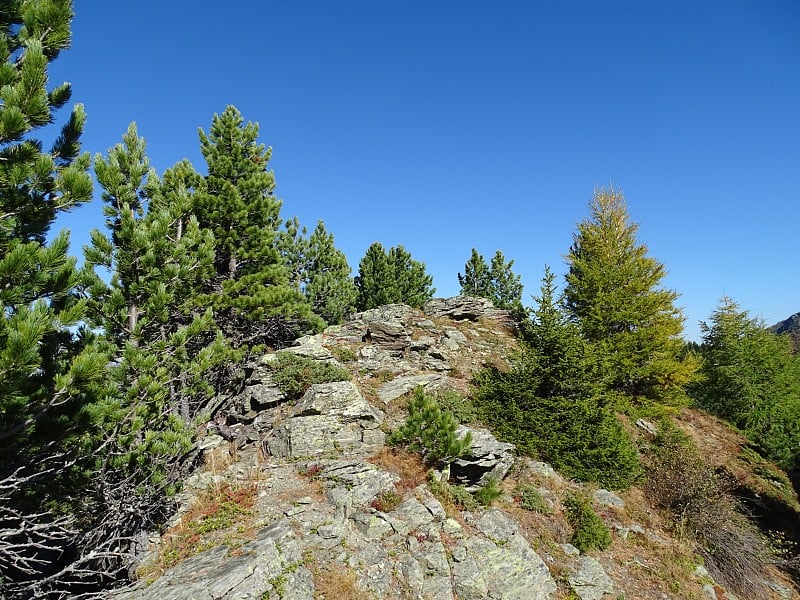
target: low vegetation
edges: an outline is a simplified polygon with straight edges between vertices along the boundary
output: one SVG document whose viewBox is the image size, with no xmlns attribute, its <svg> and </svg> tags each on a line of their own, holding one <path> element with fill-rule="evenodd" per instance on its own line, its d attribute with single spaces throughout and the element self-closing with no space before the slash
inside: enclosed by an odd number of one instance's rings
<svg viewBox="0 0 800 600">
<path fill-rule="evenodd" d="M 566 517 L 573 530 L 573 534 L 570 542 L 582 552 L 587 552 L 593 550 L 605 550 L 612 544 L 611 532 L 600 517 L 594 510 L 592 506 L 591 498 L 581 492 L 573 492 L 566 495 L 563 501 Z"/>
<path fill-rule="evenodd" d="M 347 369 L 335 364 L 315 360 L 288 352 L 281 352 L 276 355 L 274 362 L 269 365 L 273 379 L 280 389 L 291 398 L 299 398 L 314 384 L 326 383 L 349 380 L 352 376 Z"/>
</svg>

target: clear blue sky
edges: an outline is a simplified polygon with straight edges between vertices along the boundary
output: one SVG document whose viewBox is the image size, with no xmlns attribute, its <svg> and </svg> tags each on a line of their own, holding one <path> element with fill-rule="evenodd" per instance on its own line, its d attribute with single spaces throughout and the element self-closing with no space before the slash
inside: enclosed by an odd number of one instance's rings
<svg viewBox="0 0 800 600">
<path fill-rule="evenodd" d="M 668 269 L 667 286 L 680 292 L 688 338 L 698 338 L 698 321 L 706 319 L 724 293 L 771 324 L 800 310 L 798 231 L 800 216 L 800 3 L 794 0 L 494 2 L 454 1 L 315 1 L 247 2 L 166 1 L 112 2 L 76 0 L 73 47 L 53 65 L 52 82 L 72 81 L 75 101 L 85 102 L 89 118 L 83 146 L 94 154 L 116 144 L 130 121 L 136 121 L 159 173 L 185 156 L 203 173 L 196 128 L 208 128 L 212 115 L 232 103 L 261 127 L 261 140 L 271 147 L 284 219 L 296 215 L 311 229 L 322 218 L 355 269 L 370 243 L 403 244 L 432 273 L 439 297 L 458 293 L 457 277 L 474 246 L 488 258 L 500 248 L 522 276 L 527 303 L 537 291 L 545 262 L 561 273 L 577 222 L 585 218 L 594 187 L 612 183 L 624 191 L 632 218 L 640 224 L 639 238 Z M 103 227 L 99 194 L 94 201 L 57 222 L 73 231 L 73 253 L 79 253 L 90 229 Z"/>
</svg>

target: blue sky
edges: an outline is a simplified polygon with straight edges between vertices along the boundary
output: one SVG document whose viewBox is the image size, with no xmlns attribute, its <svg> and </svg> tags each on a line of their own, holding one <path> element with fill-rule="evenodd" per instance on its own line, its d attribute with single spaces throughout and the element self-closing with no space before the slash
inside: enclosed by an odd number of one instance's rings
<svg viewBox="0 0 800 600">
<path fill-rule="evenodd" d="M 89 117 L 83 146 L 94 155 L 117 143 L 130 121 L 136 121 L 159 173 L 184 157 L 204 172 L 196 128 L 208 128 L 212 115 L 232 103 L 261 127 L 261 140 L 271 147 L 283 218 L 297 217 L 311 229 L 322 218 L 355 269 L 370 243 L 403 244 L 432 273 L 438 296 L 456 295 L 457 277 L 474 246 L 489 259 L 500 248 L 524 282 L 526 302 L 537 292 L 545 262 L 562 275 L 576 224 L 587 216 L 593 188 L 613 183 L 624 191 L 632 218 L 640 225 L 639 238 L 670 272 L 664 284 L 680 293 L 688 338 L 698 338 L 698 321 L 706 319 L 725 293 L 770 324 L 800 310 L 797 240 L 800 210 L 800 4 L 794 0 L 741 1 L 603 2 L 346 1 L 108 2 L 76 0 L 73 46 L 52 65 L 51 82 L 72 81 L 74 100 L 85 103 Z M 103 227 L 99 194 L 95 200 L 56 223 L 73 231 L 73 252 L 79 254 L 90 229 Z"/>
</svg>

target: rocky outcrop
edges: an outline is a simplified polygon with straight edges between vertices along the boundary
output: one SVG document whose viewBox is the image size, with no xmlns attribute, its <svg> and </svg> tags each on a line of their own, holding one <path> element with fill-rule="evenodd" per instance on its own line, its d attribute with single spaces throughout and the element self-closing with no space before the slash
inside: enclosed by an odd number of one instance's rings
<svg viewBox="0 0 800 600">
<path fill-rule="evenodd" d="M 343 381 L 312 386 L 295 407 L 290 418 L 275 428 L 263 444 L 270 455 L 285 458 L 304 458 L 339 454 L 343 452 L 360 454 L 372 452 L 384 444 L 385 435 L 379 427 L 384 415 L 366 401 L 352 382 Z"/>
<path fill-rule="evenodd" d="M 465 296 L 459 296 L 450 298 L 436 298 L 429 301 L 423 308 L 424 313 L 433 317 L 451 319 L 457 321 L 465 320 L 474 321 L 484 318 L 502 321 L 511 320 L 508 311 L 496 309 L 491 301 L 485 298 Z"/>
<path fill-rule="evenodd" d="M 470 428 L 462 425 L 455 431 L 459 438 L 463 438 L 470 433 L 472 437 L 472 442 L 467 452 L 451 463 L 451 476 L 453 480 L 473 490 L 484 485 L 492 478 L 498 483 L 505 477 L 515 460 L 514 451 L 516 447 L 512 444 L 500 442 L 487 430 Z"/>
<path fill-rule="evenodd" d="M 610 594 L 614 592 L 613 582 L 608 576 L 600 563 L 595 558 L 584 556 L 580 558 L 578 570 L 574 574 L 570 575 L 568 580 L 570 585 L 581 600 L 601 600 L 606 594 Z"/>
</svg>

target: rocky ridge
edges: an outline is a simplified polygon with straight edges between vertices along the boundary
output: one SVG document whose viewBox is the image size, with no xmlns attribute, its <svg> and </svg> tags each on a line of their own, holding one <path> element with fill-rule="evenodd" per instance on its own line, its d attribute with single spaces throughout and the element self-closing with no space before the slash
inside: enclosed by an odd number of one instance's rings
<svg viewBox="0 0 800 600">
<path fill-rule="evenodd" d="M 111 594 L 112 598 L 155 600 L 402 598 L 446 600 L 579 598 L 585 600 L 700 598 L 720 600 L 734 598 L 686 560 L 692 553 L 665 533 L 665 525 L 633 489 L 625 498 L 606 490 L 590 490 L 596 509 L 615 533 L 611 550 L 586 556 L 568 543 L 570 535 L 560 502 L 566 492 L 583 487 L 564 479 L 547 464 L 515 457 L 513 446 L 497 441 L 489 431 L 462 426 L 460 434 L 473 433 L 471 452 L 451 465 L 452 482 L 475 490 L 491 477 L 502 482 L 503 496 L 492 506 L 463 511 L 433 492 L 418 458 L 386 450 L 386 433 L 404 420 L 404 396 L 418 386 L 467 394 L 471 375 L 488 363 L 499 362 L 514 345 L 514 326 L 508 315 L 481 298 L 434 299 L 421 311 L 402 305 L 390 305 L 354 315 L 347 323 L 299 340 L 295 346 L 281 351 L 348 367 L 353 380 L 313 385 L 297 402 L 288 401 L 272 378 L 269 365 L 277 355 L 270 354 L 249 372 L 239 393 L 216 403 L 217 423 L 199 443 L 206 465 L 185 482 L 178 511 L 164 534 L 150 536 L 151 547 L 139 560 L 137 585 Z M 514 498 L 514 485 L 523 483 L 534 487 L 544 503 L 539 511 L 524 510 Z M 229 509 L 230 518 L 211 533 L 214 515 L 207 505 Z M 793 591 L 782 580 L 772 581 L 775 598 L 793 598 Z M 639 424 L 644 436 L 650 423 Z"/>
</svg>

